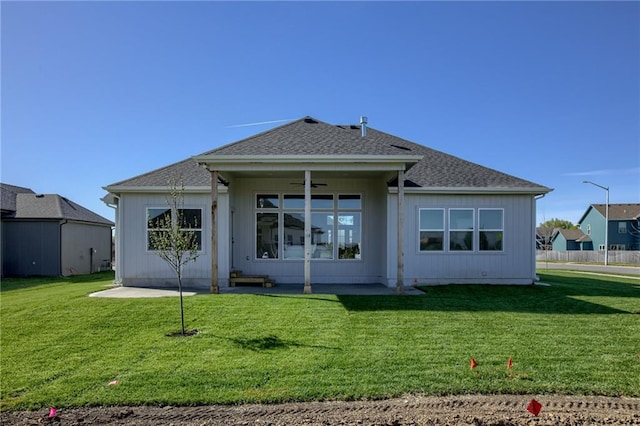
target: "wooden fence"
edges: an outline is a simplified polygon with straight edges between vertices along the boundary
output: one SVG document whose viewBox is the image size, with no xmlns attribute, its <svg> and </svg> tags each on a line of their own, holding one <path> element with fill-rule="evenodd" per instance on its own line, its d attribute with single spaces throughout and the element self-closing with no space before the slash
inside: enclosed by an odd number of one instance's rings
<svg viewBox="0 0 640 426">
<path fill-rule="evenodd" d="M 604 263 L 604 251 L 553 251 L 537 250 L 536 259 L 538 262 L 547 261 L 570 262 L 577 263 Z M 609 264 L 629 264 L 640 265 L 640 251 L 625 251 L 609 250 L 608 257 Z"/>
</svg>

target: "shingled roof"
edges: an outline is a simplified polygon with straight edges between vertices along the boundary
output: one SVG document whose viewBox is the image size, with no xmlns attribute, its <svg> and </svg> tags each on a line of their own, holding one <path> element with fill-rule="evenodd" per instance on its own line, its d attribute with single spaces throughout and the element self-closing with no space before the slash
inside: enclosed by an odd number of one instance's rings
<svg viewBox="0 0 640 426">
<path fill-rule="evenodd" d="M 110 226 L 114 226 L 113 222 L 91 211 L 68 199 L 56 194 L 37 194 L 30 189 L 4 184 L 0 184 L 2 191 L 2 209 L 5 213 L 2 218 L 9 219 L 57 220 L 71 220 L 91 223 Z M 8 204 L 5 206 L 5 197 Z"/>
<path fill-rule="evenodd" d="M 629 203 L 627 204 L 609 204 L 609 220 L 636 220 L 640 218 L 640 204 Z M 605 218 L 605 212 L 606 204 L 592 204 L 591 207 L 595 209 Z M 579 223 L 583 220 L 587 213 L 584 214 Z"/>
<path fill-rule="evenodd" d="M 406 186 L 432 188 L 493 188 L 549 191 L 549 188 L 485 167 L 372 128 L 367 126 L 366 137 L 361 136 L 361 125 L 332 125 L 310 117 L 309 116 L 201 154 L 212 156 L 283 156 L 287 155 L 324 156 L 346 156 L 371 155 L 385 157 L 415 155 L 423 158 L 405 173 Z M 210 186 L 210 174 L 191 159 L 187 159 L 177 163 L 108 186 L 137 187 L 166 187 L 169 176 L 182 175 L 185 186 Z"/>
<path fill-rule="evenodd" d="M 580 229 L 565 229 L 557 228 L 555 232 L 562 235 L 567 241 L 586 242 L 590 242 L 591 240 L 590 236 L 586 234 Z M 555 240 L 555 235 L 553 239 Z"/>
<path fill-rule="evenodd" d="M 31 189 L 7 184 L 0 183 L 0 210 L 3 212 L 16 212 L 16 200 L 17 194 L 22 193 L 26 193 L 35 194 Z"/>
</svg>

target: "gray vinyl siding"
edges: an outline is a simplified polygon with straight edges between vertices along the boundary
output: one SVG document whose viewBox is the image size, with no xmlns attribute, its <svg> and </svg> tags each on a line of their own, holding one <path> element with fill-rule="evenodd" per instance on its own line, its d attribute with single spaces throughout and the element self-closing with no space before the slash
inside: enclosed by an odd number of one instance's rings
<svg viewBox="0 0 640 426">
<path fill-rule="evenodd" d="M 532 225 L 535 219 L 534 197 L 525 195 L 424 195 L 405 194 L 404 264 L 405 285 L 462 283 L 513 284 L 531 284 L 535 277 L 535 235 Z M 445 208 L 445 224 L 447 220 L 447 213 L 449 208 L 473 208 L 476 227 L 474 238 L 476 247 L 474 251 L 462 252 L 451 252 L 447 250 L 447 235 L 448 227 L 445 227 L 445 250 L 441 252 L 420 252 L 419 247 L 419 208 Z M 499 252 L 477 251 L 477 224 L 479 208 L 496 208 L 504 210 L 504 228 L 503 251 Z M 390 229 L 389 228 L 390 241 L 396 230 L 396 195 L 391 195 L 388 209 Z M 390 279 L 389 286 L 396 280 L 396 249 L 392 244 L 389 248 L 388 267 Z"/>
<path fill-rule="evenodd" d="M 97 272 L 103 268 L 105 264 L 111 261 L 111 227 L 75 222 L 69 222 L 62 225 L 62 231 L 61 235 L 62 243 L 61 263 L 62 275 L 79 274 L 86 274 Z M 90 249 L 94 249 L 93 255 L 90 254 Z"/>
<path fill-rule="evenodd" d="M 116 259 L 116 267 L 119 268 L 118 275 L 124 285 L 134 286 L 139 285 L 165 287 L 172 287 L 177 286 L 177 280 L 174 271 L 155 252 L 147 250 L 147 225 L 146 220 L 147 208 L 167 207 L 166 195 L 162 194 L 122 194 L 119 201 L 120 241 L 115 241 L 120 247 L 119 253 L 120 257 Z M 183 270 L 184 285 L 195 287 L 206 288 L 209 284 L 211 276 L 211 252 L 210 248 L 211 244 L 211 196 L 207 194 L 185 194 L 184 201 L 184 208 L 197 208 L 202 209 L 202 249 L 197 260 L 185 266 Z M 221 195 L 218 209 L 219 215 L 227 216 L 228 207 L 226 201 L 226 195 Z M 228 246 L 219 248 L 223 260 L 228 264 Z M 226 270 L 223 263 L 222 270 Z"/>
<path fill-rule="evenodd" d="M 56 221 L 4 221 L 3 226 L 3 276 L 51 276 L 60 275 L 60 223 Z"/>
</svg>

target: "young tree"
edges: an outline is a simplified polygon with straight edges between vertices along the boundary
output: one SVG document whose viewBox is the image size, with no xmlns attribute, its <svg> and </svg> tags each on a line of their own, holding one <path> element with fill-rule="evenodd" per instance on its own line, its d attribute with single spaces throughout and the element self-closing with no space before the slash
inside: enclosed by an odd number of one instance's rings
<svg viewBox="0 0 640 426">
<path fill-rule="evenodd" d="M 161 212 L 155 217 L 148 218 L 149 233 L 149 248 L 153 251 L 171 267 L 177 276 L 180 304 L 181 326 L 181 334 L 185 334 L 182 282 L 184 266 L 196 260 L 199 255 L 197 233 L 191 229 L 200 227 L 196 219 L 187 217 L 184 210 L 184 185 L 181 177 L 179 178 L 171 178 L 168 183 L 169 193 L 166 198 L 167 205 L 169 209 Z"/>
<path fill-rule="evenodd" d="M 549 220 L 548 220 L 543 223 L 540 224 L 541 227 L 557 228 L 564 229 L 577 229 L 578 227 L 571 222 L 572 221 L 557 219 L 559 218 L 553 218 Z"/>
</svg>

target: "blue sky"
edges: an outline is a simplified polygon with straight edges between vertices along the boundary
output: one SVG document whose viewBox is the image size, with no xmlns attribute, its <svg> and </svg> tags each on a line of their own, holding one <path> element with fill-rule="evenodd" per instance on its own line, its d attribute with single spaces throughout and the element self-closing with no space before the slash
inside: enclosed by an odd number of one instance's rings
<svg viewBox="0 0 640 426">
<path fill-rule="evenodd" d="M 640 203 L 640 2 L 63 2 L 1 2 L 1 126 L 1 181 L 47 193 L 58 193 L 112 220 L 114 212 L 100 201 L 102 187 L 172 163 L 284 123 L 240 125 L 311 116 L 333 124 L 356 124 L 362 114 L 369 117 L 369 126 L 448 153 L 555 189 L 538 203 L 538 222 L 555 217 L 577 222 L 590 203 L 604 203 L 606 191 L 581 182 L 586 179 L 610 188 L 610 203 Z"/>
</svg>

